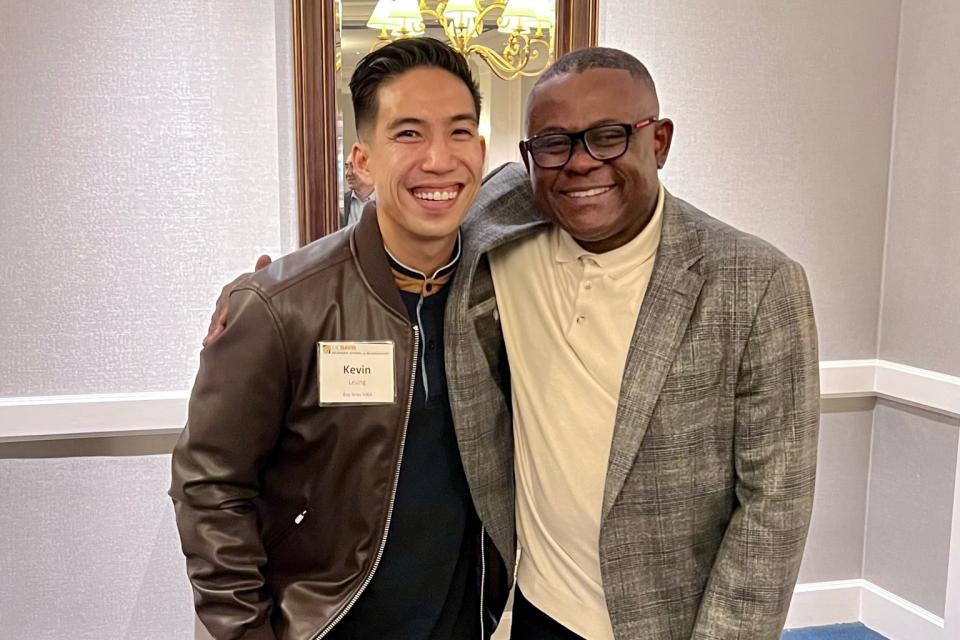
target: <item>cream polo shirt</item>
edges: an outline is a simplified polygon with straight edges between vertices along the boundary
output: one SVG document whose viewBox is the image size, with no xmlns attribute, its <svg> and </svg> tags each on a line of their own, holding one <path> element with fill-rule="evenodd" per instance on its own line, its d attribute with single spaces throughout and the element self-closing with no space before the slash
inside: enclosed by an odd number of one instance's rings
<svg viewBox="0 0 960 640">
<path fill-rule="evenodd" d="M 642 233 L 622 247 L 600 255 L 583 250 L 569 234 L 557 227 L 490 252 L 490 263 L 511 371 L 514 422 L 517 532 L 521 548 L 517 581 L 526 598 L 544 613 L 585 638 L 602 640 L 614 637 L 604 597 L 599 560 L 599 535 L 603 493 L 625 359 L 660 242 L 664 193 L 661 185 L 656 211 Z"/>
</svg>

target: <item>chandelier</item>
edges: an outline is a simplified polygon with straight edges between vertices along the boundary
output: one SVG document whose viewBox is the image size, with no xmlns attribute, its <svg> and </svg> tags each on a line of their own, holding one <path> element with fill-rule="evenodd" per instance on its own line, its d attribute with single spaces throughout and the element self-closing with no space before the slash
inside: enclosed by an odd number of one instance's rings
<svg viewBox="0 0 960 640">
<path fill-rule="evenodd" d="M 426 34 L 426 19 L 433 19 L 444 32 L 450 45 L 464 57 L 476 55 L 486 62 L 493 72 L 502 79 L 509 80 L 522 76 L 536 76 L 545 70 L 554 51 L 556 13 L 553 0 L 437 0 L 433 7 L 425 0 L 378 0 L 367 26 L 380 32 L 377 47 L 400 38 L 416 37 Z M 500 12 L 496 22 L 498 32 L 506 35 L 506 43 L 500 51 L 476 41 L 484 33 L 485 19 L 496 11 Z"/>
</svg>

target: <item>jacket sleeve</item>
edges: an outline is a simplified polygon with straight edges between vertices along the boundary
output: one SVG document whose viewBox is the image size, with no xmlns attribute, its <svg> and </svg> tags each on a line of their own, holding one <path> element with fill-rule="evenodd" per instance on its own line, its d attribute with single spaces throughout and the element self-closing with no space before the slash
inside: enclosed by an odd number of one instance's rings
<svg viewBox="0 0 960 640">
<path fill-rule="evenodd" d="M 785 621 L 806 540 L 813 500 L 819 418 L 819 367 L 816 330 L 806 277 L 800 266 L 790 261 L 780 266 L 771 278 L 762 297 L 742 357 L 736 391 L 735 430 L 736 507 L 721 544 L 700 606 L 692 640 L 778 640 Z"/>
<path fill-rule="evenodd" d="M 259 534 L 258 513 L 253 500 L 259 495 L 259 476 L 281 430 L 289 394 L 288 368 L 280 328 L 273 311 L 256 289 L 237 289 L 230 297 L 231 319 L 220 338 L 201 352 L 200 366 L 189 403 L 187 424 L 175 447 L 172 459 L 172 484 L 170 492 L 199 618 L 217 640 L 275 640 L 269 620 L 273 604 L 261 570 L 267 559 Z"/>
</svg>

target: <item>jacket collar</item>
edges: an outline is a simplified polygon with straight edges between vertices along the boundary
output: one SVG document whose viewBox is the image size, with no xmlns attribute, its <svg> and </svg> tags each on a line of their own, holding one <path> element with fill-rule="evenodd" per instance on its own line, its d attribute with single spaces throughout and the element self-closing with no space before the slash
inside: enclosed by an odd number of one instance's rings
<svg viewBox="0 0 960 640">
<path fill-rule="evenodd" d="M 664 261 L 668 261 L 682 269 L 688 269 L 695 265 L 703 256 L 703 252 L 700 238 L 697 232 L 689 223 L 681 201 L 665 190 L 664 197 L 663 223 L 661 240 L 657 256 L 662 256 Z"/>
<path fill-rule="evenodd" d="M 352 250 L 357 261 L 362 275 L 375 296 L 386 306 L 408 322 L 408 315 L 391 270 L 377 219 L 375 201 L 366 205 L 360 219 L 353 228 L 350 241 Z"/>
</svg>

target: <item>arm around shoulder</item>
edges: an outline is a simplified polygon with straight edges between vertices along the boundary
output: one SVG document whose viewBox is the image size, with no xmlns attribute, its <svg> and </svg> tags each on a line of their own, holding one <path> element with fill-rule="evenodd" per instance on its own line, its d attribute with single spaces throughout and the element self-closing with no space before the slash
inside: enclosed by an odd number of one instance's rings
<svg viewBox="0 0 960 640">
<path fill-rule="evenodd" d="M 735 412 L 735 453 L 737 505 L 722 542 L 704 594 L 693 639 L 748 638 L 755 640 L 776 640 L 780 636 L 794 588 L 806 538 L 813 501 L 819 419 L 819 366 L 816 328 L 808 284 L 802 268 L 792 261 L 784 261 L 773 273 L 762 296 L 742 356 L 737 384 Z"/>
<path fill-rule="evenodd" d="M 201 352 L 200 367 L 189 402 L 188 421 L 174 450 L 172 461 L 172 485 L 170 490 L 199 617 L 216 638 L 273 640 L 269 621 L 272 604 L 261 570 L 267 558 L 258 531 L 258 517 L 254 501 L 260 492 L 259 478 L 265 462 L 279 437 L 289 396 L 289 375 L 280 325 L 268 302 L 258 290 L 246 286 L 231 294 L 231 319 L 221 337 Z"/>
</svg>

